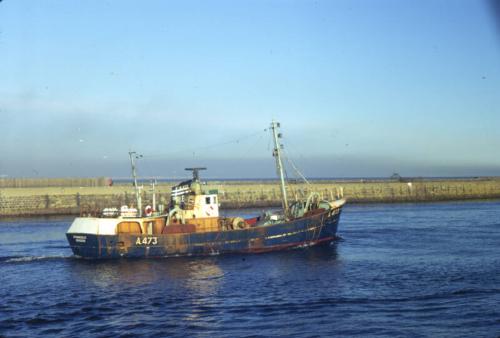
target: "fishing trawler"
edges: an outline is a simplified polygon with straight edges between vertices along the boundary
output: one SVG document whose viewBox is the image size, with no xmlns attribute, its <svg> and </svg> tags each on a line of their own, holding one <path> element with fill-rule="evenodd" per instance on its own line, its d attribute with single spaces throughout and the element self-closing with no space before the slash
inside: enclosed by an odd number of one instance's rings
<svg viewBox="0 0 500 338">
<path fill-rule="evenodd" d="M 219 213 L 219 204 L 217 190 L 203 191 L 199 171 L 207 168 L 186 168 L 192 172 L 192 179 L 183 182 L 172 188 L 170 206 L 165 212 L 159 214 L 151 207 L 146 207 L 143 215 L 132 153 L 130 153 L 138 209 L 125 206 L 120 209 L 106 208 L 100 217 L 77 217 L 68 230 L 66 235 L 75 256 L 89 259 L 131 257 L 153 257 L 198 256 L 234 253 L 256 253 L 305 247 L 331 242 L 335 239 L 340 216 L 345 199 L 341 198 L 330 201 L 322 198 L 320 194 L 313 192 L 304 199 L 288 203 L 283 163 L 281 153 L 283 147 L 280 143 L 279 123 L 272 121 L 271 127 L 274 143 L 273 155 L 276 161 L 277 172 L 280 179 L 282 206 L 281 210 L 273 212 L 268 211 L 260 216 L 246 219 L 241 217 L 222 217 Z"/>
</svg>

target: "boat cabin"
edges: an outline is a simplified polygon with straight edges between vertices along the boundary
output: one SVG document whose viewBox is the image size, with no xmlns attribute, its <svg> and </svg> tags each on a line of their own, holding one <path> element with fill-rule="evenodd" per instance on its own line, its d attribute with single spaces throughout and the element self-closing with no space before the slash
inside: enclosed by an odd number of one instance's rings
<svg viewBox="0 0 500 338">
<path fill-rule="evenodd" d="M 182 182 L 176 186 L 173 187 L 171 193 L 171 210 L 177 208 L 179 209 L 178 213 L 185 219 L 206 218 L 219 217 L 219 208 L 217 194 L 217 190 L 211 190 L 207 192 L 202 190 L 198 172 L 206 168 L 187 168 L 186 170 L 193 170 L 193 179 Z"/>
<path fill-rule="evenodd" d="M 220 231 L 219 216 L 219 208 L 217 190 L 204 191 L 201 186 L 199 175 L 199 170 L 204 170 L 207 168 L 187 168 L 185 169 L 193 172 L 193 179 L 182 182 L 172 188 L 170 208 L 166 222 L 166 231 L 174 231 L 175 227 L 169 228 L 169 226 L 178 224 L 193 225 L 196 232 L 213 231 Z"/>
</svg>

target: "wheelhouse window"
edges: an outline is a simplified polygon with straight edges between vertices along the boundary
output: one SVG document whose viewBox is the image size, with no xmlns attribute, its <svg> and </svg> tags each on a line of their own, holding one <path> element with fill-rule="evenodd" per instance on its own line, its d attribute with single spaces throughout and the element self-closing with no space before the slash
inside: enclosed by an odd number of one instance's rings
<svg viewBox="0 0 500 338">
<path fill-rule="evenodd" d="M 206 204 L 210 204 L 210 197 L 207 197 L 205 198 Z"/>
</svg>

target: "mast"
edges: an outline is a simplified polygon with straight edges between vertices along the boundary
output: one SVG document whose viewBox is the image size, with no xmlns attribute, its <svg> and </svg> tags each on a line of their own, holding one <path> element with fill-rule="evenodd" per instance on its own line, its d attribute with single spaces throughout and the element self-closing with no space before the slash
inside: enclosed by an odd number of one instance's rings
<svg viewBox="0 0 500 338">
<path fill-rule="evenodd" d="M 275 145 L 273 152 L 273 157 L 275 157 L 276 163 L 277 173 L 280 179 L 282 196 L 282 203 L 283 211 L 286 218 L 288 211 L 288 204 L 286 190 L 285 182 L 283 165 L 281 157 L 281 150 L 283 146 L 280 144 L 278 138 L 282 137 L 281 133 L 278 133 L 277 130 L 281 125 L 273 120 L 271 124 L 271 128 L 273 133 L 274 146 Z"/>
<path fill-rule="evenodd" d="M 152 199 L 152 207 L 154 212 L 156 212 L 156 192 L 155 187 L 156 189 L 157 180 L 155 179 L 153 180 L 151 180 Z"/>
<path fill-rule="evenodd" d="M 141 155 L 137 155 L 137 153 L 132 151 L 129 151 L 129 155 L 131 163 L 132 170 L 132 174 L 134 181 L 134 185 L 137 204 L 138 214 L 139 212 L 139 217 L 142 217 L 142 204 L 141 197 L 137 181 L 136 168 L 135 163 L 135 159 L 141 158 L 143 156 Z"/>
</svg>

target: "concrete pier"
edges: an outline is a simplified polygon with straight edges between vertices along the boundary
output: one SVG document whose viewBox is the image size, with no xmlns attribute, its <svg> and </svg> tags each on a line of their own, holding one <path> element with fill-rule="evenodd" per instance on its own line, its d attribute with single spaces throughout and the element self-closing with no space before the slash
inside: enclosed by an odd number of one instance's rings
<svg viewBox="0 0 500 338">
<path fill-rule="evenodd" d="M 289 200 L 293 200 L 307 195 L 310 191 L 315 191 L 330 199 L 342 195 L 351 203 L 423 202 L 480 199 L 500 199 L 500 177 L 492 178 L 458 179 L 420 179 L 400 181 L 386 180 L 317 181 L 313 181 L 310 185 L 298 184 L 289 184 L 288 189 Z M 55 215 L 69 214 L 74 215 L 97 212 L 106 207 L 135 206 L 135 194 L 131 184 L 108 186 L 84 186 L 80 187 L 70 186 L 18 188 L 0 188 L 0 216 Z M 208 181 L 204 188 L 208 190 L 217 189 L 219 193 L 219 202 L 222 208 L 244 208 L 253 207 L 258 208 L 280 206 L 280 189 L 277 181 Z M 157 186 L 157 204 L 168 206 L 170 191 L 173 184 L 163 183 Z M 152 203 L 152 195 L 146 185 L 142 191 L 143 207 Z"/>
</svg>

